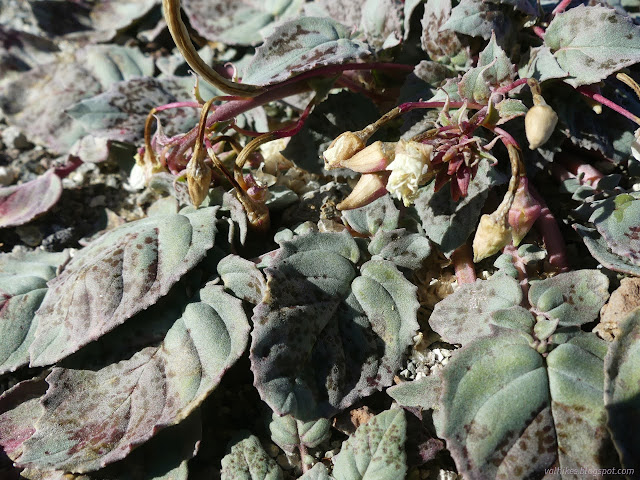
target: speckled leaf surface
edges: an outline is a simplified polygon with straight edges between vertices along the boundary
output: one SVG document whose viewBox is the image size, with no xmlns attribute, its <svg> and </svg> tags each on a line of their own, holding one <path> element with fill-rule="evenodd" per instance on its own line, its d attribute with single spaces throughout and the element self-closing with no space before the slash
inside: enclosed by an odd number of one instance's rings
<svg viewBox="0 0 640 480">
<path fill-rule="evenodd" d="M 539 47 L 535 47 L 530 50 L 530 55 L 528 63 L 520 73 L 521 78 L 531 77 L 536 78 L 540 83 L 550 79 L 567 77 L 569 74 L 562 69 L 548 46 L 543 45 Z"/>
<path fill-rule="evenodd" d="M 608 425 L 615 446 L 621 457 L 621 462 L 624 468 L 640 469 L 640 310 L 637 309 L 620 322 L 620 331 L 615 340 L 610 346 L 605 359 L 605 403 L 608 415 Z"/>
<path fill-rule="evenodd" d="M 47 378 L 50 387 L 41 402 L 45 412 L 36 424 L 36 431 L 25 444 L 19 465 L 45 469 L 57 469 L 82 473 L 96 469 L 125 457 L 133 447 L 146 441 L 163 428 L 176 424 L 184 419 L 215 389 L 225 372 L 243 354 L 248 338 L 248 323 L 240 301 L 224 292 L 221 286 L 209 285 L 200 290 L 199 301 L 187 305 L 182 315 L 169 330 L 160 345 L 144 348 L 130 358 L 95 370 L 55 368 Z"/>
<path fill-rule="evenodd" d="M 435 420 L 438 435 L 447 440 L 447 446 L 461 474 L 468 478 L 542 478 L 545 469 L 554 466 L 570 468 L 600 468 L 615 464 L 615 455 L 605 426 L 603 361 L 607 344 L 592 334 L 579 335 L 549 353 L 546 359 L 531 347 L 528 339 L 516 332 L 502 332 L 494 336 L 484 337 L 459 350 L 451 359 L 443 371 L 443 391 Z M 580 478 L 576 475 L 565 474 L 561 478 Z"/>
<path fill-rule="evenodd" d="M 580 5 L 556 16 L 545 31 L 544 45 L 549 47 L 562 70 L 566 71 L 570 76 L 563 80 L 573 86 L 578 86 L 596 83 L 617 71 L 640 61 L 640 28 L 633 23 L 631 19 L 603 6 L 587 6 Z M 597 31 L 597 35 L 592 34 Z"/>
<path fill-rule="evenodd" d="M 386 393 L 401 406 L 406 407 L 418 407 L 425 410 L 433 409 L 437 406 L 441 388 L 441 377 L 437 374 L 433 374 L 428 376 L 395 385 L 387 389 Z"/>
<path fill-rule="evenodd" d="M 399 229 L 388 231 L 380 229 L 376 233 L 369 244 L 368 249 L 371 254 L 381 258 L 392 262 L 400 267 L 411 269 L 416 269 L 420 267 L 422 263 L 431 253 L 431 245 L 428 239 L 422 235 L 415 233 L 409 233 L 404 229 Z"/>
<path fill-rule="evenodd" d="M 477 66 L 468 70 L 463 76 L 458 85 L 459 92 L 462 98 L 481 103 L 486 104 L 490 97 L 493 89 L 512 83 L 515 78 L 515 68 L 509 58 L 501 47 L 497 45 L 495 33 L 492 33 L 490 41 L 483 51 L 480 53 Z"/>
<path fill-rule="evenodd" d="M 33 379 L 21 382 L 0 395 L 0 448 L 10 459 L 14 460 L 21 455 L 24 443 L 35 431 L 35 423 L 44 412 L 39 400 L 45 393 L 47 389 L 47 383 L 42 379 Z"/>
<path fill-rule="evenodd" d="M 406 456 L 404 445 L 406 438 L 406 419 L 403 409 L 391 409 L 383 412 L 370 419 L 366 424 L 360 426 L 356 431 L 344 444 L 334 463 L 333 476 L 336 480 L 368 480 L 379 479 L 390 480 L 404 477 L 407 471 Z"/>
<path fill-rule="evenodd" d="M 5 187 L 0 187 L 0 228 L 16 226 L 25 224 L 42 214 L 46 212 L 56 204 L 62 193 L 62 182 L 53 169 L 49 169 L 46 173 L 31 181 L 22 184 Z"/>
<path fill-rule="evenodd" d="M 574 225 L 575 230 L 579 233 L 592 256 L 605 267 L 611 270 L 637 276 L 640 276 L 640 266 L 632 264 L 629 258 L 617 255 L 609 251 L 606 241 L 594 230 L 589 229 L 579 225 Z"/>
<path fill-rule="evenodd" d="M 634 265 L 640 266 L 640 199 L 628 194 L 621 194 L 615 197 L 603 201 L 600 207 L 596 209 L 590 219 L 606 242 L 609 248 L 613 253 L 626 259 Z"/>
<path fill-rule="evenodd" d="M 119 325 L 135 314 L 156 303 L 182 276 L 199 262 L 213 245 L 216 231 L 216 207 L 185 215 L 155 216 L 129 223 L 107 233 L 90 244 L 77 254 L 64 271 L 49 284 L 49 290 L 36 316 L 39 323 L 30 351 L 32 366 L 47 365 L 56 362 Z"/>
<path fill-rule="evenodd" d="M 488 280 L 477 280 L 472 284 L 464 284 L 436 305 L 429 320 L 429 325 L 436 332 L 448 343 L 465 345 L 477 338 L 491 334 L 490 320 L 493 312 L 520 304 L 523 296 L 518 281 L 511 277 L 501 274 L 497 274 Z"/>
<path fill-rule="evenodd" d="M 424 7 L 424 13 L 421 24 L 422 24 L 421 47 L 427 53 L 432 60 L 445 63 L 449 63 L 449 59 L 456 58 L 465 52 L 461 42 L 455 32 L 448 29 L 440 30 L 450 17 L 452 8 L 451 0 L 429 0 Z"/>
<path fill-rule="evenodd" d="M 217 269 L 226 289 L 230 290 L 236 297 L 249 302 L 255 305 L 259 303 L 267 292 L 266 287 L 266 281 L 264 276 L 256 266 L 256 264 L 237 255 L 229 255 L 218 263 Z"/>
<path fill-rule="evenodd" d="M 434 181 L 419 190 L 419 195 L 415 202 L 415 207 L 422 223 L 426 236 L 440 247 L 440 249 L 446 256 L 450 256 L 454 250 L 463 244 L 476 226 L 483 206 L 491 188 L 504 182 L 504 176 L 484 161 L 480 163 L 476 177 L 470 182 L 467 196 L 454 203 L 451 197 L 450 190 L 447 185 L 434 193 Z"/>
<path fill-rule="evenodd" d="M 300 477 L 299 476 L 299 480 L 329 480 L 333 477 L 330 477 L 326 466 L 322 463 L 318 462 L 309 470 Z"/>
<path fill-rule="evenodd" d="M 390 195 L 386 195 L 363 207 L 343 211 L 342 215 L 349 227 L 358 233 L 365 235 L 375 235 L 378 231 L 387 232 L 397 229 L 400 213 Z"/>
<path fill-rule="evenodd" d="M 10 124 L 20 128 L 28 138 L 37 143 L 42 143 L 55 152 L 66 152 L 71 145 L 85 134 L 84 128 L 67 115 L 64 110 L 81 100 L 98 94 L 110 83 L 153 73 L 153 61 L 136 49 L 112 45 L 106 46 L 96 45 L 81 49 L 74 53 L 60 53 L 56 60 L 36 67 L 0 87 L 0 107 L 6 116 Z M 55 102 L 43 101 L 44 91 L 48 98 L 56 98 Z"/>
<path fill-rule="evenodd" d="M 277 414 L 291 414 L 301 421 L 329 416 L 378 389 L 391 383 L 395 370 L 399 368 L 402 354 L 417 329 L 415 287 L 404 278 L 391 262 L 371 261 L 362 266 L 359 277 L 354 264 L 359 258 L 358 246 L 349 235 L 324 233 L 301 236 L 284 244 L 270 268 L 266 269 L 270 296 L 254 309 L 251 355 L 255 384 L 262 397 Z"/>
<path fill-rule="evenodd" d="M 529 301 L 535 311 L 549 319 L 558 319 L 561 326 L 575 326 L 585 324 L 597 318 L 600 310 L 609 297 L 609 280 L 604 274 L 596 270 L 580 270 L 572 272 L 567 272 L 544 280 L 531 282 L 529 293 Z"/>
<path fill-rule="evenodd" d="M 35 313 L 39 307 L 47 291 L 46 282 L 55 276 L 57 267 L 69 260 L 69 253 L 32 252 L 27 254 L 4 254 L 0 256 L 0 339 L 0 374 L 15 370 L 29 363 L 29 347 L 35 336 L 37 323 L 33 321 Z"/>
<path fill-rule="evenodd" d="M 229 44 L 246 46 L 259 44 L 263 39 L 260 32 L 263 28 L 267 28 L 275 22 L 279 22 L 290 19 L 300 14 L 304 0 L 269 0 L 261 2 L 253 0 L 224 0 L 218 1 L 214 4 L 201 0 L 185 0 L 182 4 L 193 27 L 204 37 L 210 40 L 219 41 Z"/>
<path fill-rule="evenodd" d="M 304 17 L 297 20 L 287 22 L 275 29 L 272 35 L 266 39 L 263 45 L 257 49 L 254 57 L 248 65 L 242 80 L 246 83 L 265 85 L 281 82 L 295 75 L 321 66 L 332 65 L 362 60 L 370 54 L 370 50 L 365 43 L 350 38 L 350 29 L 328 18 Z"/>
<path fill-rule="evenodd" d="M 252 435 L 250 435 L 234 444 L 231 448 L 229 453 L 222 459 L 222 467 L 220 474 L 222 480 L 280 480 L 284 477 L 282 471 L 275 461 L 265 452 L 258 438 Z"/>
<path fill-rule="evenodd" d="M 360 28 L 364 34 L 367 42 L 377 48 L 390 48 L 399 45 L 403 37 L 403 1 L 395 0 L 366 0 L 363 4 Z"/>
<path fill-rule="evenodd" d="M 146 77 L 115 83 L 105 92 L 77 103 L 67 110 L 67 114 L 74 119 L 95 137 L 131 143 L 142 142 L 145 120 L 151 109 L 163 104 L 182 101 L 194 101 L 187 81 L 174 77 L 166 77 L 159 79 Z M 183 132 L 195 125 L 199 114 L 197 109 L 178 108 L 158 113 L 165 134 L 172 135 Z"/>
<path fill-rule="evenodd" d="M 317 446 L 324 441 L 330 438 L 330 433 L 331 424 L 330 420 L 324 418 L 307 421 L 306 422 L 297 420 L 290 415 L 280 416 L 274 413 L 269 426 L 272 441 L 285 451 L 292 452 L 301 445 L 306 447 L 313 448 Z"/>
<path fill-rule="evenodd" d="M 479 0 L 461 0 L 461 2 L 452 9 L 450 17 L 442 27 L 442 29 L 449 29 L 462 34 L 478 37 L 488 40 L 494 31 L 499 37 L 508 28 L 509 22 L 504 14 L 497 5 Z"/>
</svg>

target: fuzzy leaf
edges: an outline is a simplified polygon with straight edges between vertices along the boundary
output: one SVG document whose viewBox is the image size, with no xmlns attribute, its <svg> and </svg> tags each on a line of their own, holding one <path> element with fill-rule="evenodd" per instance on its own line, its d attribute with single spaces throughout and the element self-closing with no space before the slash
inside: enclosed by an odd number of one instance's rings
<svg viewBox="0 0 640 480">
<path fill-rule="evenodd" d="M 273 24 L 293 18 L 301 12 L 304 0 L 268 0 L 264 2 L 257 2 L 249 0 L 229 0 L 219 1 L 213 6 L 208 2 L 200 0 L 185 0 L 182 4 L 193 27 L 204 37 L 209 40 L 224 42 L 225 44 L 240 45 L 246 46 L 259 44 L 263 40 L 261 30 L 269 27 L 273 28 Z"/>
<path fill-rule="evenodd" d="M 452 9 L 450 17 L 443 26 L 442 29 L 449 29 L 462 34 L 478 37 L 488 40 L 495 31 L 499 38 L 503 35 L 509 23 L 504 14 L 497 6 L 489 2 L 484 2 L 481 0 L 461 0 L 459 4 Z"/>
<path fill-rule="evenodd" d="M 191 93 L 185 82 L 177 77 L 168 77 L 163 79 L 147 78 L 140 78 L 114 84 L 105 92 L 77 103 L 67 110 L 67 114 L 76 120 L 96 137 L 131 143 L 142 141 L 145 120 L 151 108 L 168 103 L 193 100 Z M 158 113 L 164 132 L 168 135 L 181 133 L 195 125 L 199 114 L 197 110 L 192 108 L 187 109 L 179 108 Z"/>
<path fill-rule="evenodd" d="M 69 260 L 69 252 L 54 253 L 44 252 L 34 252 L 29 254 L 19 255 L 4 254 L 0 258 L 0 313 L 0 366 L 0 374 L 14 370 L 29 363 L 29 347 L 35 336 L 37 322 L 33 322 L 34 316 L 42 301 L 47 290 L 46 282 L 56 276 L 56 268 Z"/>
<path fill-rule="evenodd" d="M 149 307 L 168 292 L 172 285 L 199 262 L 213 245 L 216 228 L 216 208 L 208 208 L 185 215 L 155 216 L 129 223 L 111 231 L 96 240 L 79 252 L 68 265 L 64 272 L 53 280 L 36 318 L 39 323 L 30 351 L 32 366 L 48 365 L 61 359 L 121 324 L 136 313 Z"/>
<path fill-rule="evenodd" d="M 609 248 L 613 253 L 629 260 L 633 265 L 640 266 L 640 225 L 637 220 L 640 216 L 640 198 L 629 194 L 620 194 L 615 197 L 607 199 L 596 209 L 590 219 L 607 243 Z"/>
<path fill-rule="evenodd" d="M 230 255 L 219 261 L 217 269 L 224 283 L 225 288 L 231 291 L 236 297 L 251 303 L 255 305 L 259 303 L 267 292 L 265 279 L 254 263 L 236 255 Z"/>
<path fill-rule="evenodd" d="M 623 467 L 637 470 L 640 466 L 640 343 L 640 310 L 636 309 L 620 322 L 620 331 L 611 345 L 605 359 L 605 403 L 608 414 L 608 426 L 617 450 L 620 454 Z"/>
<path fill-rule="evenodd" d="M 472 284 L 465 284 L 459 287 L 454 293 L 437 303 L 429 320 L 429 325 L 436 332 L 448 343 L 465 345 L 477 338 L 488 335 L 492 332 L 490 326 L 491 314 L 496 311 L 519 305 L 522 299 L 522 291 L 517 280 L 505 275 L 495 275 L 488 280 L 477 280 Z"/>
<path fill-rule="evenodd" d="M 46 173 L 31 181 L 23 184 L 0 188 L 0 228 L 16 226 L 25 224 L 52 208 L 58 201 L 62 193 L 62 183 L 60 179 L 55 173 L 54 169 L 50 169 Z"/>
<path fill-rule="evenodd" d="M 315 447 L 330 437 L 330 430 L 331 424 L 329 420 L 324 418 L 305 422 L 297 420 L 290 415 L 280 416 L 274 413 L 269 426 L 272 441 L 277 444 L 280 448 L 290 453 L 294 451 L 301 445 L 311 448 Z"/>
<path fill-rule="evenodd" d="M 329 476 L 328 471 L 326 467 L 322 462 L 318 462 L 309 470 L 301 476 L 298 480 L 329 480 L 333 478 Z"/>
<path fill-rule="evenodd" d="M 521 100 L 513 99 L 505 99 L 496 105 L 496 108 L 499 114 L 500 119 L 498 120 L 497 125 L 500 125 L 508 121 L 518 117 L 526 115 L 528 109 Z"/>
<path fill-rule="evenodd" d="M 415 289 L 389 261 L 370 261 L 361 267 L 361 276 L 357 277 L 353 263 L 359 259 L 357 245 L 348 234 L 311 233 L 285 242 L 270 268 L 266 269 L 270 296 L 254 309 L 251 353 L 250 357 L 256 385 L 262 398 L 278 415 L 291 414 L 299 420 L 310 420 L 331 415 L 392 381 L 393 373 L 399 367 L 403 352 L 417 329 Z"/>
<path fill-rule="evenodd" d="M 545 45 L 550 48 L 561 69 L 567 72 L 569 77 L 564 80 L 574 87 L 596 83 L 617 71 L 640 61 L 640 28 L 633 23 L 631 19 L 605 7 L 580 5 L 555 16 L 546 30 L 544 41 Z"/>
<path fill-rule="evenodd" d="M 371 419 L 365 424 L 360 426 L 353 435 L 344 444 L 334 463 L 333 476 L 336 480 L 363 480 L 404 478 L 407 469 L 404 445 L 406 438 L 406 419 L 403 409 L 395 409 L 382 412 Z"/>
<path fill-rule="evenodd" d="M 371 254 L 392 262 L 401 267 L 412 269 L 416 269 L 420 267 L 422 263 L 431 253 L 431 244 L 424 236 L 416 233 L 407 233 L 405 229 L 400 229 L 388 231 L 380 229 L 376 233 L 369 244 L 368 249 Z"/>
<path fill-rule="evenodd" d="M 441 379 L 438 375 L 435 374 L 424 377 L 409 382 L 405 382 L 391 387 L 386 390 L 386 393 L 400 405 L 404 407 L 418 407 L 425 410 L 434 409 L 438 404 L 438 399 L 440 395 L 441 387 Z"/>
<path fill-rule="evenodd" d="M 368 43 L 378 48 L 390 48 L 399 45 L 403 37 L 403 1 L 395 0 L 366 0 L 363 5 L 360 27 L 363 32 Z"/>
<path fill-rule="evenodd" d="M 459 82 L 458 86 L 461 97 L 484 104 L 488 102 L 493 89 L 512 83 L 515 78 L 515 68 L 509 58 L 496 42 L 495 34 L 492 33 L 490 42 L 480 54 L 477 66 L 467 71 Z"/>
<path fill-rule="evenodd" d="M 479 166 L 475 179 L 470 182 L 467 196 L 454 203 L 451 197 L 450 189 L 446 186 L 434 194 L 434 182 L 420 189 L 418 197 L 415 202 L 415 207 L 420 218 L 427 237 L 439 246 L 441 251 L 449 257 L 454 250 L 463 244 L 476 226 L 482 208 L 488 195 L 490 188 L 504 182 L 504 176 L 498 172 L 486 162 L 482 161 Z"/>
<path fill-rule="evenodd" d="M 588 229 L 579 225 L 574 225 L 575 230 L 579 233 L 592 256 L 605 267 L 613 271 L 625 273 L 632 275 L 640 276 L 640 266 L 633 265 L 627 257 L 622 257 L 613 253 L 608 250 L 608 246 L 606 242 L 596 231 Z"/>
<path fill-rule="evenodd" d="M 421 47 L 429 56 L 433 60 L 437 62 L 458 64 L 453 59 L 461 55 L 465 50 L 460 40 L 454 31 L 440 28 L 446 23 L 450 17 L 452 8 L 451 0 L 431 0 L 426 3 L 422 20 L 422 24 Z"/>
<path fill-rule="evenodd" d="M 597 318 L 600 310 L 605 303 L 609 296 L 608 290 L 609 280 L 603 273 L 595 270 L 581 270 L 559 274 L 554 277 L 539 281 L 532 281 L 529 293 L 529 301 L 531 305 L 549 319 L 558 319 L 561 326 L 577 326 L 591 321 Z"/>
<path fill-rule="evenodd" d="M 222 480 L 280 480 L 284 477 L 282 471 L 275 461 L 269 457 L 262 447 L 258 438 L 251 435 L 234 444 L 231 448 L 230 452 L 222 459 L 222 469 L 220 473 Z"/>
<path fill-rule="evenodd" d="M 601 468 L 615 465 L 616 456 L 604 425 L 605 415 L 603 400 L 603 361 L 607 344 L 592 334 L 581 334 L 554 349 L 545 359 L 529 345 L 529 340 L 518 333 L 505 331 L 494 336 L 484 337 L 456 352 L 443 371 L 443 394 L 435 423 L 439 436 L 444 438 L 461 475 L 470 478 L 542 478 L 546 468 L 557 465 L 569 468 Z M 562 478 L 575 478 L 564 474 Z"/>
<path fill-rule="evenodd" d="M 79 472 L 94 470 L 125 457 L 133 447 L 148 440 L 161 429 L 178 423 L 188 416 L 217 386 L 225 372 L 244 353 L 249 329 L 241 301 L 225 293 L 221 286 L 207 285 L 200 292 L 200 301 L 188 304 L 182 315 L 169 330 L 161 344 L 144 348 L 130 358 L 95 370 L 55 368 L 47 378 L 50 387 L 42 401 L 45 412 L 36 425 L 36 432 L 24 445 L 24 451 L 18 462 L 23 466 Z"/>
<path fill-rule="evenodd" d="M 257 49 L 255 55 L 249 64 L 243 78 L 244 83 L 267 85 L 283 81 L 297 74 L 322 66 L 332 65 L 361 60 L 370 54 L 369 48 L 362 42 L 350 39 L 350 32 L 348 28 L 328 18 L 305 17 L 287 22 L 275 29 L 272 35 L 266 39 L 263 45 Z"/>
<path fill-rule="evenodd" d="M 569 74 L 561 68 L 553 54 L 548 46 L 542 45 L 543 46 L 531 48 L 530 53 L 529 62 L 520 73 L 521 78 L 533 77 L 540 82 L 543 82 L 550 79 L 567 77 Z"/>
<path fill-rule="evenodd" d="M 92 20 L 93 27 L 97 30 L 101 30 L 105 31 L 112 30 L 116 31 L 125 28 L 136 20 L 147 14 L 151 8 L 160 3 L 159 0 L 137 0 L 134 2 L 127 0 L 100 0 L 93 3 L 90 15 Z"/>
<path fill-rule="evenodd" d="M 378 231 L 387 232 L 397 229 L 400 213 L 390 195 L 386 195 L 365 206 L 355 209 L 343 211 L 342 216 L 350 228 L 363 235 L 375 235 Z"/>
</svg>

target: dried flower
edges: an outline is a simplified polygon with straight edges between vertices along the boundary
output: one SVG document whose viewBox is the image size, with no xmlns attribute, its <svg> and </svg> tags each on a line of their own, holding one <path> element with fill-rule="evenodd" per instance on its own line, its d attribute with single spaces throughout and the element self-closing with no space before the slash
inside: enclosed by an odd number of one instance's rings
<svg viewBox="0 0 640 480">
<path fill-rule="evenodd" d="M 525 177 L 521 177 L 515 196 L 514 201 L 509 211 L 508 218 L 508 222 L 512 229 L 513 244 L 517 247 L 529 231 L 539 216 L 541 211 L 541 206 L 533 197 L 529 192 L 528 187 L 528 179 Z"/>
<path fill-rule="evenodd" d="M 512 238 L 512 232 L 505 220 L 494 214 L 488 215 L 486 214 L 481 217 L 480 222 L 473 241 L 474 262 L 478 262 L 496 253 L 511 242 Z"/>
<path fill-rule="evenodd" d="M 189 196 L 192 203 L 196 208 L 200 205 L 207 196 L 211 182 L 212 176 L 212 170 L 204 161 L 204 150 L 196 149 L 196 151 L 187 165 L 186 172 Z"/>
<path fill-rule="evenodd" d="M 527 139 L 529 143 L 529 148 L 533 150 L 541 146 L 548 141 L 554 130 L 558 121 L 557 113 L 548 105 L 540 95 L 534 95 L 534 105 L 527 113 L 525 117 L 525 131 Z"/>
<path fill-rule="evenodd" d="M 388 179 L 390 174 L 387 172 L 379 172 L 375 173 L 363 173 L 358 182 L 348 197 L 336 206 L 338 210 L 345 210 L 358 208 L 368 204 L 381 197 L 387 192 L 386 188 Z"/>
<path fill-rule="evenodd" d="M 360 137 L 359 132 L 344 132 L 333 141 L 324 153 L 325 167 L 328 170 L 338 168 L 340 168 L 342 163 L 364 148 L 367 140 Z"/>
<path fill-rule="evenodd" d="M 402 200 L 405 206 L 411 205 L 417 196 L 418 189 L 427 172 L 430 158 L 433 148 L 432 146 L 413 141 L 406 141 L 400 140 L 396 145 L 394 161 L 385 168 L 391 171 L 387 185 L 387 190 L 393 195 Z"/>
<path fill-rule="evenodd" d="M 371 173 L 385 170 L 389 164 L 393 161 L 396 153 L 396 142 L 385 142 L 377 141 L 366 147 L 345 161 L 340 162 L 340 166 L 344 168 L 348 168 L 356 172 L 365 173 Z"/>
</svg>

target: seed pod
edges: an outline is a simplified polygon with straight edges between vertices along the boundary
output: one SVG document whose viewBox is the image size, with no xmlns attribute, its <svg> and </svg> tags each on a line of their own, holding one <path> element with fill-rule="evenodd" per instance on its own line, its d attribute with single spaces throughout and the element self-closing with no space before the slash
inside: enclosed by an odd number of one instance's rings
<svg viewBox="0 0 640 480">
<path fill-rule="evenodd" d="M 203 153 L 197 152 L 196 151 L 187 165 L 186 172 L 189 196 L 192 203 L 196 208 L 201 204 L 208 194 L 212 176 L 212 169 L 204 162 Z"/>
<path fill-rule="evenodd" d="M 366 139 L 362 139 L 357 133 L 351 132 L 344 132 L 334 140 L 323 154 L 325 162 L 325 168 L 328 170 L 342 167 L 341 163 L 347 160 L 365 147 Z"/>
<path fill-rule="evenodd" d="M 553 109 L 542 100 L 534 105 L 527 113 L 525 117 L 525 131 L 527 139 L 529 143 L 529 148 L 533 150 L 541 146 L 548 141 L 556 126 L 558 119 L 557 115 Z"/>
<path fill-rule="evenodd" d="M 478 262 L 483 259 L 493 255 L 511 242 L 512 238 L 512 233 L 507 223 L 504 221 L 497 220 L 493 214 L 489 215 L 485 214 L 481 218 L 480 222 L 473 241 L 474 262 Z"/>
<path fill-rule="evenodd" d="M 363 174 L 349 196 L 336 206 L 338 210 L 346 210 L 358 208 L 366 205 L 383 196 L 387 192 L 386 187 L 390 172 L 379 172 L 377 173 L 367 173 Z"/>
</svg>

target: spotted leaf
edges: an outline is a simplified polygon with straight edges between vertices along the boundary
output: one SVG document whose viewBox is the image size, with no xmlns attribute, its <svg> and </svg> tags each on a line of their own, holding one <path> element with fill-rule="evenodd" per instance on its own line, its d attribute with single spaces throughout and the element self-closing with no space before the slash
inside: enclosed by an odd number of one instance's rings
<svg viewBox="0 0 640 480">
<path fill-rule="evenodd" d="M 284 477 L 282 471 L 278 465 L 264 450 L 258 438 L 252 435 L 250 435 L 238 441 L 231 447 L 230 451 L 222 460 L 222 467 L 220 474 L 222 480 L 280 480 Z"/>
<path fill-rule="evenodd" d="M 330 433 L 331 424 L 329 420 L 324 418 L 312 420 L 305 422 L 297 420 L 290 415 L 280 416 L 274 413 L 269 426 L 272 441 L 285 451 L 292 453 L 301 445 L 305 447 L 314 448 L 324 441 L 330 438 Z"/>
<path fill-rule="evenodd" d="M 76 255 L 64 271 L 49 284 L 49 289 L 36 316 L 37 325 L 36 336 L 30 348 L 31 365 L 36 366 L 54 363 L 123 323 L 130 317 L 156 303 L 182 276 L 199 262 L 213 245 L 216 231 L 216 207 L 184 215 L 155 216 L 129 223 L 111 231 L 94 241 Z"/>
<path fill-rule="evenodd" d="M 249 328 L 241 301 L 225 293 L 221 286 L 209 285 L 200 290 L 199 301 L 187 304 L 181 317 L 177 319 L 160 344 L 142 349 L 129 358 L 96 369 L 55 367 L 47 378 L 49 389 L 41 401 L 45 412 L 36 424 L 36 431 L 23 445 L 23 452 L 17 462 L 22 466 L 43 469 L 54 469 L 81 473 L 97 469 L 127 456 L 133 447 L 147 441 L 162 429 L 181 422 L 216 388 L 225 372 L 242 354 L 246 346 Z"/>
<path fill-rule="evenodd" d="M 640 199 L 637 195 L 621 194 L 615 197 L 605 200 L 594 212 L 590 220 L 607 243 L 610 250 L 615 254 L 627 259 L 632 265 L 640 266 L 640 225 L 637 220 L 640 216 Z"/>
</svg>

